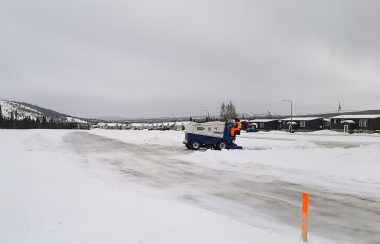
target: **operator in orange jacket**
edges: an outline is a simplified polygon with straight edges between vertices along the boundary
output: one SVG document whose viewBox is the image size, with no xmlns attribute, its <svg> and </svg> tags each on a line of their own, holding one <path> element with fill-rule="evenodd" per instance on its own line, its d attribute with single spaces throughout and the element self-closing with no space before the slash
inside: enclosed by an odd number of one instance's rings
<svg viewBox="0 0 380 244">
<path fill-rule="evenodd" d="M 238 118 L 235 118 L 235 124 L 232 128 L 231 126 L 230 132 L 230 136 L 233 137 L 237 136 L 236 135 L 236 132 L 241 130 L 242 126 L 242 124 Z"/>
</svg>

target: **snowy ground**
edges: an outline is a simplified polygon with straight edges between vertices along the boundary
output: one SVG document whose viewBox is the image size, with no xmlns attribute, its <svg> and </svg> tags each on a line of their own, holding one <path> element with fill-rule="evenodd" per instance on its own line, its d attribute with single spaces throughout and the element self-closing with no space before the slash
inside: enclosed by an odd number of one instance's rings
<svg viewBox="0 0 380 244">
<path fill-rule="evenodd" d="M 266 133 L 242 134 L 237 143 L 246 149 L 241 151 L 187 151 L 182 144 L 183 133 L 170 131 L 114 131 L 106 130 L 78 131 L 38 130 L 0 130 L 0 243 L 300 243 L 300 192 L 307 191 L 310 195 L 310 243 L 379 243 L 380 233 L 380 136 L 372 135 L 351 135 L 329 132 L 291 134 L 278 132 Z"/>
</svg>

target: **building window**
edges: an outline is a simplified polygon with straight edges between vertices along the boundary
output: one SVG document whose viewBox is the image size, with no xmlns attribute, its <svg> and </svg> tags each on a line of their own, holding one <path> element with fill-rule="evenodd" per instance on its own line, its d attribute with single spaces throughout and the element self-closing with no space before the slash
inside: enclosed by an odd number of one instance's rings
<svg viewBox="0 0 380 244">
<path fill-rule="evenodd" d="M 337 123 L 337 119 L 334 119 L 333 122 L 335 125 Z"/>
<path fill-rule="evenodd" d="M 305 128 L 306 126 L 306 121 L 300 121 L 300 126 L 301 128 Z"/>
<path fill-rule="evenodd" d="M 264 124 L 266 123 L 261 122 L 260 124 L 260 128 L 264 128 Z"/>
<path fill-rule="evenodd" d="M 360 119 L 359 122 L 359 126 L 362 127 L 367 127 L 368 125 L 368 119 Z"/>
</svg>

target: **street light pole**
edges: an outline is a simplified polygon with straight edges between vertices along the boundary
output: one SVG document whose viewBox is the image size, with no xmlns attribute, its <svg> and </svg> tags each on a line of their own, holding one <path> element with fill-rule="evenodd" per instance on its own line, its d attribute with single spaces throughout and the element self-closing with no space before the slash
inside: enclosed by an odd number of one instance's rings
<svg viewBox="0 0 380 244">
<path fill-rule="evenodd" d="M 281 100 L 285 102 L 290 102 L 291 118 L 290 131 L 292 134 L 293 130 L 293 110 L 292 112 L 293 108 L 292 109 L 293 105 L 293 101 L 290 99 L 284 99 L 286 100 Z"/>
</svg>

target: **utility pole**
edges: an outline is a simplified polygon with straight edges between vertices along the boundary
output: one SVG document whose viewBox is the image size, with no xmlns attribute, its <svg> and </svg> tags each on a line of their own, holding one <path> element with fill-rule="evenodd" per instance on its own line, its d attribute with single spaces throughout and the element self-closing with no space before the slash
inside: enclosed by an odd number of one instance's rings
<svg viewBox="0 0 380 244">
<path fill-rule="evenodd" d="M 270 110 L 268 108 L 267 116 L 269 119 L 273 117 L 272 116 Z"/>
<path fill-rule="evenodd" d="M 290 132 L 293 133 L 293 110 L 292 112 L 293 108 L 292 109 L 293 105 L 293 101 L 290 99 L 284 99 L 286 100 L 281 100 L 285 102 L 290 102 L 290 107 L 291 117 Z"/>
<path fill-rule="evenodd" d="M 340 112 L 342 109 L 340 101 L 339 100 L 338 110 L 338 114 L 340 114 Z"/>
</svg>

